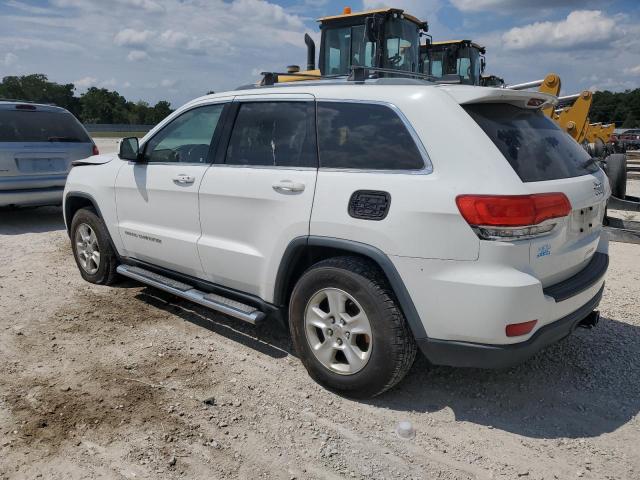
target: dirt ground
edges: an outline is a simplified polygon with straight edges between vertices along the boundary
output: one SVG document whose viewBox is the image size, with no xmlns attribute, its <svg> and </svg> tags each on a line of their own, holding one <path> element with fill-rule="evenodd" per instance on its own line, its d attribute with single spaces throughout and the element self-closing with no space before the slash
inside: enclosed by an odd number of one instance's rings
<svg viewBox="0 0 640 480">
<path fill-rule="evenodd" d="M 640 245 L 613 244 L 600 325 L 592 331 L 581 330 L 517 368 L 501 371 L 431 367 L 420 357 L 401 385 L 372 401 L 360 402 L 345 399 L 317 387 L 291 352 L 287 334 L 275 326 L 252 327 L 128 281 L 115 288 L 94 286 L 82 281 L 76 269 L 58 208 L 42 208 L 0 213 L 0 479 L 116 479 L 231 478 L 254 479 L 418 478 L 439 479 L 639 479 L 640 467 Z M 399 420 L 410 420 L 417 431 L 414 439 L 404 441 L 393 433 Z"/>
</svg>

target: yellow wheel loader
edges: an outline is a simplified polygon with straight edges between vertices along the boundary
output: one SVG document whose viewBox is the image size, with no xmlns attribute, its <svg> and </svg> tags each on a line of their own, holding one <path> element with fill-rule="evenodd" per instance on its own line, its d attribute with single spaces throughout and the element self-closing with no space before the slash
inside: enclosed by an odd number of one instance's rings
<svg viewBox="0 0 640 480">
<path fill-rule="evenodd" d="M 421 48 L 421 56 L 423 72 L 437 79 L 459 80 L 462 84 L 499 87 L 504 86 L 504 80 L 496 75 L 484 75 L 486 64 L 485 58 L 486 48 L 470 40 L 433 41 L 429 40 Z"/>
<path fill-rule="evenodd" d="M 305 71 L 300 71 L 296 65 L 289 66 L 286 73 L 268 73 L 265 77 L 268 82 L 288 82 L 319 79 L 329 77 L 348 76 L 355 67 L 366 67 L 376 72 L 376 76 L 381 76 L 408 73 L 419 75 L 421 71 L 420 56 L 420 39 L 428 29 L 428 24 L 398 8 L 388 8 L 354 12 L 349 8 L 345 8 L 343 14 L 319 18 L 321 40 L 317 69 L 315 62 L 315 43 L 309 35 L 305 35 L 305 42 L 307 46 L 307 63 Z"/>
</svg>

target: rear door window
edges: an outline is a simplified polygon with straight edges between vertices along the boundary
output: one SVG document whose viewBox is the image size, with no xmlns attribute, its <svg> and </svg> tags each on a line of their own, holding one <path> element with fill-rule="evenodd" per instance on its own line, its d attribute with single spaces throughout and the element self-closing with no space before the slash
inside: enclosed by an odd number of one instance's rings
<svg viewBox="0 0 640 480">
<path fill-rule="evenodd" d="M 87 143 L 91 142 L 85 130 L 72 114 L 64 112 L 60 112 L 25 110 L 0 110 L 0 142 L 54 142 Z"/>
<path fill-rule="evenodd" d="M 598 168 L 591 160 L 587 152 L 565 132 L 539 110 L 524 109 L 508 104 L 472 104 L 463 106 L 498 148 L 523 182 L 532 182 L 553 180 L 580 176 L 596 172 Z"/>
<path fill-rule="evenodd" d="M 283 101 L 271 102 L 241 102 L 233 128 L 226 154 L 225 164 L 251 166 L 308 167 L 317 168 L 317 154 L 315 132 L 315 108 L 313 101 Z"/>
<path fill-rule="evenodd" d="M 318 139 L 321 167 L 372 170 L 416 170 L 424 168 L 424 160 L 412 136 L 398 114 L 388 106 L 377 104 L 332 102 L 318 102 Z"/>
</svg>

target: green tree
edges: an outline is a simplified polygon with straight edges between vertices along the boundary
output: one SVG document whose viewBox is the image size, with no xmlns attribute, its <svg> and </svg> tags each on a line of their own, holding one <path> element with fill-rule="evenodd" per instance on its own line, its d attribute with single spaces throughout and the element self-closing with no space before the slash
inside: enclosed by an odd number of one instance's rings
<svg viewBox="0 0 640 480">
<path fill-rule="evenodd" d="M 103 88 L 91 87 L 80 98 L 81 108 L 81 120 L 86 123 L 129 123 L 127 104 L 126 99 L 117 92 Z"/>
<path fill-rule="evenodd" d="M 162 101 L 157 102 L 153 109 L 153 114 L 151 118 L 149 118 L 149 124 L 157 124 L 173 112 L 169 102 L 164 100 L 160 100 Z"/>
<path fill-rule="evenodd" d="M 163 119 L 173 111 L 169 102 L 164 100 L 159 101 L 152 107 L 145 101 L 132 102 L 127 100 L 117 92 L 102 88 L 92 87 L 79 97 L 74 95 L 75 88 L 73 84 L 60 84 L 49 81 L 45 74 L 32 74 L 23 76 L 5 76 L 0 83 L 0 98 L 6 98 L 54 104 L 67 109 L 85 123 L 105 123 L 142 124 L 154 125 Z"/>
<path fill-rule="evenodd" d="M 47 75 L 42 74 L 32 74 L 23 76 L 5 76 L 0 84 L 0 97 L 4 98 L 24 100 L 45 103 L 52 103 L 67 109 L 77 115 L 80 110 L 80 103 L 78 98 L 74 96 L 74 92 L 75 88 L 73 84 L 60 84 L 48 81 Z"/>
</svg>

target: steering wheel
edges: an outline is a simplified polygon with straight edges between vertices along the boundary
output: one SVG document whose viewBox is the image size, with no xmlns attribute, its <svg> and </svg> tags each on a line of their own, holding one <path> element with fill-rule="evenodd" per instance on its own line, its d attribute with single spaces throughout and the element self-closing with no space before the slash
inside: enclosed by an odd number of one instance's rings
<svg viewBox="0 0 640 480">
<path fill-rule="evenodd" d="M 392 65 L 397 65 L 401 62 L 403 58 L 401 55 L 397 54 L 392 57 L 388 58 L 388 62 Z"/>
</svg>

